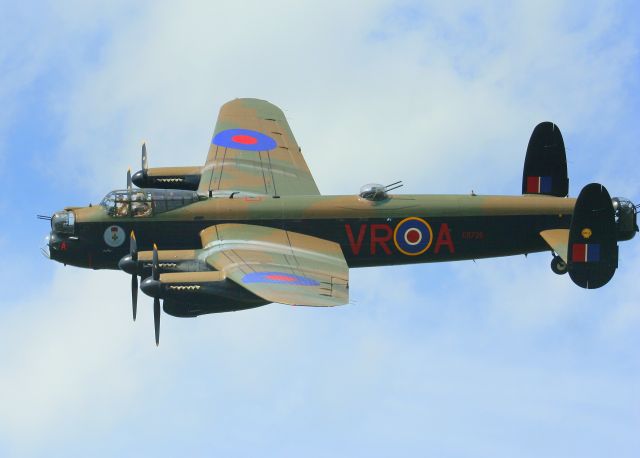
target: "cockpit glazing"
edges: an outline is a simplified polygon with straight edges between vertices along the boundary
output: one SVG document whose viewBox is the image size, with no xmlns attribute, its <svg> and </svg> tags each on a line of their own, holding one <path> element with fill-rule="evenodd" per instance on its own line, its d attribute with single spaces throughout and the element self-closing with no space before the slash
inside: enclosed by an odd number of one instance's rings
<svg viewBox="0 0 640 458">
<path fill-rule="evenodd" d="M 183 190 L 159 189 L 137 189 L 135 190 L 120 190 L 112 191 L 104 197 L 100 204 L 110 216 L 121 218 L 128 217 L 147 217 L 174 210 L 199 201 L 200 197 L 196 192 Z"/>
</svg>

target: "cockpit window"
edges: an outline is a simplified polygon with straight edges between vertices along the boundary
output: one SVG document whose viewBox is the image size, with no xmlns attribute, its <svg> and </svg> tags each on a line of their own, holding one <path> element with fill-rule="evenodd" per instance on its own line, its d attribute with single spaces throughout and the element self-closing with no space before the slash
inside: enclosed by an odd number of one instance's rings
<svg viewBox="0 0 640 458">
<path fill-rule="evenodd" d="M 124 190 L 113 191 L 106 195 L 101 203 L 109 215 L 120 218 L 125 217 L 146 217 L 176 209 L 190 204 L 199 201 L 199 197 L 196 192 L 181 190 L 149 189 L 138 189 L 130 191 Z"/>
</svg>

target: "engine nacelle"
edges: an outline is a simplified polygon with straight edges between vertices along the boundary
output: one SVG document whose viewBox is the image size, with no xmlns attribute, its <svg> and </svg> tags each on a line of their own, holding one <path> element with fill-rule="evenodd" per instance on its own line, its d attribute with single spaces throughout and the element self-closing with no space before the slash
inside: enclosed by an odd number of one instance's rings
<svg viewBox="0 0 640 458">
<path fill-rule="evenodd" d="M 143 169 L 135 173 L 132 177 L 132 183 L 141 188 L 178 189 L 196 191 L 199 186 L 201 174 L 201 166 L 191 166 L 189 167 L 169 167 L 151 168 Z"/>
<path fill-rule="evenodd" d="M 268 302 L 236 284 L 232 281 L 225 278 L 221 272 L 214 271 L 194 272 L 161 274 L 159 280 L 155 280 L 151 277 L 144 280 L 141 285 L 142 291 L 149 296 L 164 299 L 164 311 L 169 314 L 180 317 L 191 317 L 209 313 L 216 313 L 240 310 L 266 305 Z"/>
</svg>

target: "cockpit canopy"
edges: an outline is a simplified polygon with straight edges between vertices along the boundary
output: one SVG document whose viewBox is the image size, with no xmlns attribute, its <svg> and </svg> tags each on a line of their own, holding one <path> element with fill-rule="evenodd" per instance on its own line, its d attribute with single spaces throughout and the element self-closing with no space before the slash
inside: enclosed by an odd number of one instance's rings
<svg viewBox="0 0 640 458">
<path fill-rule="evenodd" d="M 110 216 L 119 217 L 146 217 L 170 211 L 200 201 L 199 195 L 193 191 L 164 189 L 139 189 L 113 191 L 106 195 L 100 203 L 105 209 Z"/>
</svg>

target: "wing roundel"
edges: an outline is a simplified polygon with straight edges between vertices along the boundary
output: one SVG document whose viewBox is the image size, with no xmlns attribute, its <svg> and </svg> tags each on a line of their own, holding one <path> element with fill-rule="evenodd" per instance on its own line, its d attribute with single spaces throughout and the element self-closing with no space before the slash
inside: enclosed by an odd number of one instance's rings
<svg viewBox="0 0 640 458">
<path fill-rule="evenodd" d="M 310 236 L 273 228 L 241 224 L 220 224 L 206 229 L 200 233 L 208 264 L 228 278 L 252 293 L 268 301 L 292 305 L 315 306 L 334 306 L 348 303 L 348 267 L 340 247 L 337 243 Z"/>
<path fill-rule="evenodd" d="M 206 162 L 203 168 L 198 190 L 201 195 L 212 195 L 217 193 L 238 191 L 256 194 L 277 195 L 318 195 L 320 194 L 286 119 L 283 112 L 276 106 L 266 101 L 246 98 L 231 101 L 222 106 L 215 129 Z"/>
</svg>

